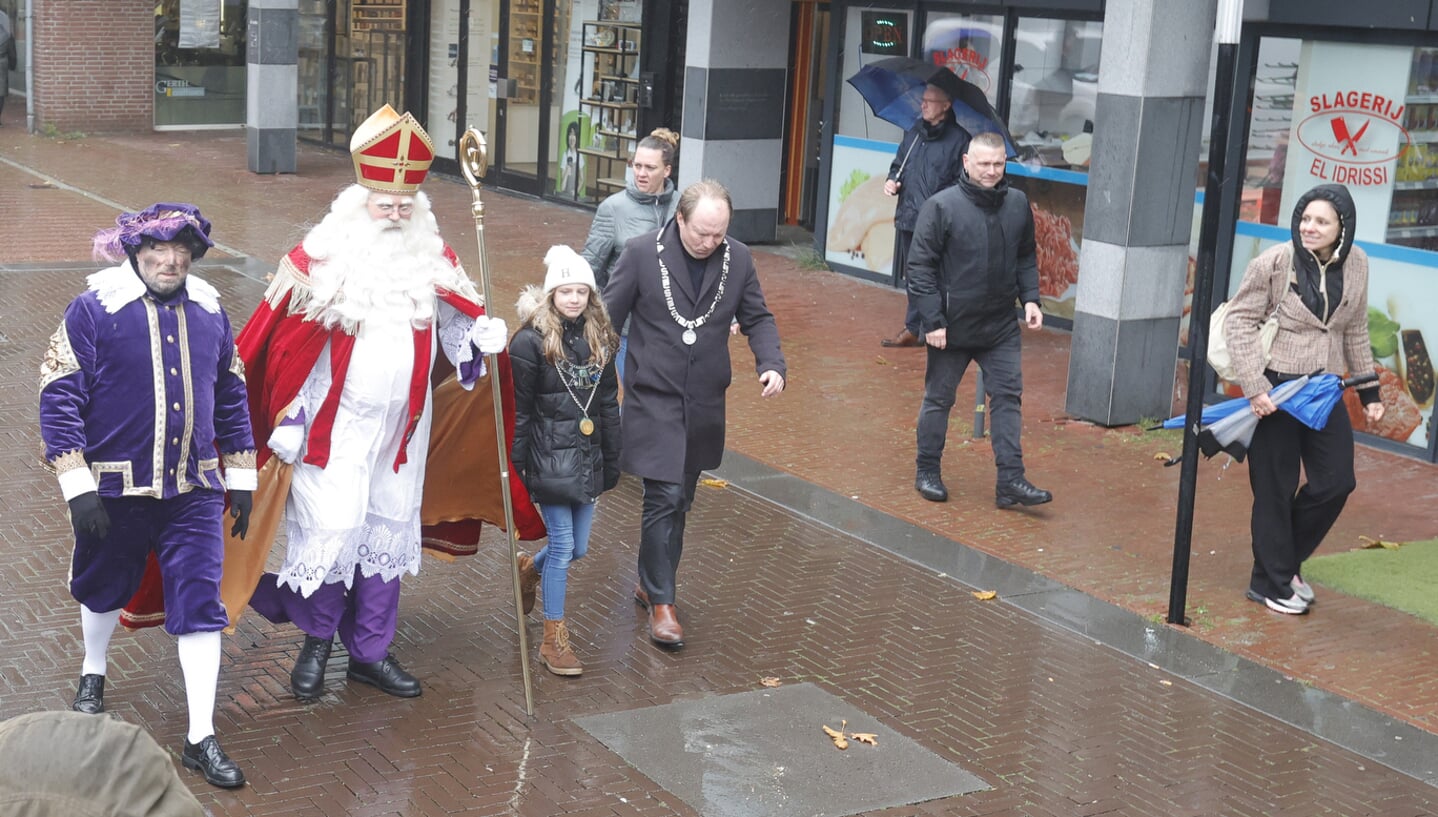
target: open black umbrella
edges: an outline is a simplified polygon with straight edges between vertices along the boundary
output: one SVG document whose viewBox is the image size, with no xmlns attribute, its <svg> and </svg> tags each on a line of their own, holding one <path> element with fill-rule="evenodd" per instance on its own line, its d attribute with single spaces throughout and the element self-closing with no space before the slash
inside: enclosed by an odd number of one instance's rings
<svg viewBox="0 0 1438 817">
<path fill-rule="evenodd" d="M 925 85 L 932 84 L 944 90 L 953 100 L 952 109 L 958 124 L 972 136 L 982 132 L 997 132 L 1003 137 L 1010 157 L 1018 155 L 1013 140 L 981 89 L 975 85 L 960 78 L 946 67 L 910 57 L 889 57 L 864 66 L 847 80 L 864 98 L 876 116 L 907 130 L 920 116 L 920 105 Z"/>
</svg>

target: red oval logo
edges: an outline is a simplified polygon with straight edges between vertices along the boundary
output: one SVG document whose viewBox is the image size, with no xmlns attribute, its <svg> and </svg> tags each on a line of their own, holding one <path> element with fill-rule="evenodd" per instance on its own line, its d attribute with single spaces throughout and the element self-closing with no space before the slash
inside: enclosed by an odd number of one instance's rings
<svg viewBox="0 0 1438 817">
<path fill-rule="evenodd" d="M 1336 163 L 1363 165 L 1382 164 L 1396 160 L 1412 144 L 1408 131 L 1393 120 L 1376 116 L 1369 112 L 1350 109 L 1333 109 L 1310 115 L 1297 125 L 1297 136 L 1302 145 L 1317 156 Z"/>
</svg>

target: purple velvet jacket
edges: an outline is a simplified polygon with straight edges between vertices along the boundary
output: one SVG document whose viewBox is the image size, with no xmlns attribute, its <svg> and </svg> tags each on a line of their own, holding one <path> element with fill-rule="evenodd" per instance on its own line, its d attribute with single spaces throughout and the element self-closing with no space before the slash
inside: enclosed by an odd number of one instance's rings
<svg viewBox="0 0 1438 817">
<path fill-rule="evenodd" d="M 236 352 L 231 326 L 213 287 L 191 275 L 181 291 L 161 302 L 153 298 L 127 262 L 88 277 L 89 289 L 70 303 L 41 365 L 40 424 L 47 461 L 57 470 L 67 500 L 98 485 L 99 495 L 168 498 L 196 489 L 225 491 L 220 464 L 222 456 L 233 488 L 253 488 L 255 455 L 242 364 Z"/>
</svg>

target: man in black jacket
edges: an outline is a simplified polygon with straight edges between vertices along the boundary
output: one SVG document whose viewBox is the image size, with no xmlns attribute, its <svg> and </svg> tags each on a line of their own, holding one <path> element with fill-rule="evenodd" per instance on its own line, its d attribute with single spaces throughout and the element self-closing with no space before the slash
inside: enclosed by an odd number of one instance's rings
<svg viewBox="0 0 1438 817">
<path fill-rule="evenodd" d="M 1030 484 L 1025 477 L 1020 444 L 1022 378 L 1020 329 L 1013 312 L 1016 300 L 1024 303 L 1025 323 L 1032 330 L 1042 329 L 1033 217 L 1025 194 L 1008 186 L 1004 178 L 1007 148 L 1001 136 L 992 132 L 975 135 L 963 157 L 963 172 L 956 186 L 932 196 L 920 210 L 910 251 L 908 291 L 928 347 L 924 396 L 917 424 L 916 490 L 926 499 L 942 503 L 949 497 L 940 475 L 940 463 L 956 389 L 971 360 L 979 362 L 988 396 L 993 448 L 998 472 L 995 502 L 1000 509 L 1042 504 L 1052 500 L 1052 494 Z"/>
<path fill-rule="evenodd" d="M 886 195 L 898 197 L 895 215 L 895 244 L 893 256 L 893 283 L 897 288 L 906 276 L 906 261 L 919 210 L 930 196 L 955 184 L 960 176 L 962 157 L 969 141 L 969 134 L 955 122 L 950 94 L 938 86 L 930 84 L 924 88 L 920 117 L 906 132 L 893 161 L 884 188 Z M 919 333 L 918 316 L 911 298 L 906 314 L 904 327 L 894 338 L 881 340 L 884 347 L 916 347 L 924 345 Z"/>
</svg>

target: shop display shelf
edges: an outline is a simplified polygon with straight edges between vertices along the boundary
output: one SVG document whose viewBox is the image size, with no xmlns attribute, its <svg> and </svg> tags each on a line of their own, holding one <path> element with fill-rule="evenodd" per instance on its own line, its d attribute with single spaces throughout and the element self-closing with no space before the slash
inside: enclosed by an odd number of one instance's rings
<svg viewBox="0 0 1438 817">
<path fill-rule="evenodd" d="M 1393 239 L 1428 237 L 1433 236 L 1438 236 L 1438 225 L 1430 226 L 1396 227 L 1389 227 L 1387 231 L 1388 238 Z"/>
<path fill-rule="evenodd" d="M 1394 191 L 1425 190 L 1438 190 L 1438 178 L 1433 178 L 1423 181 L 1406 181 L 1395 182 L 1394 187 Z"/>
</svg>

